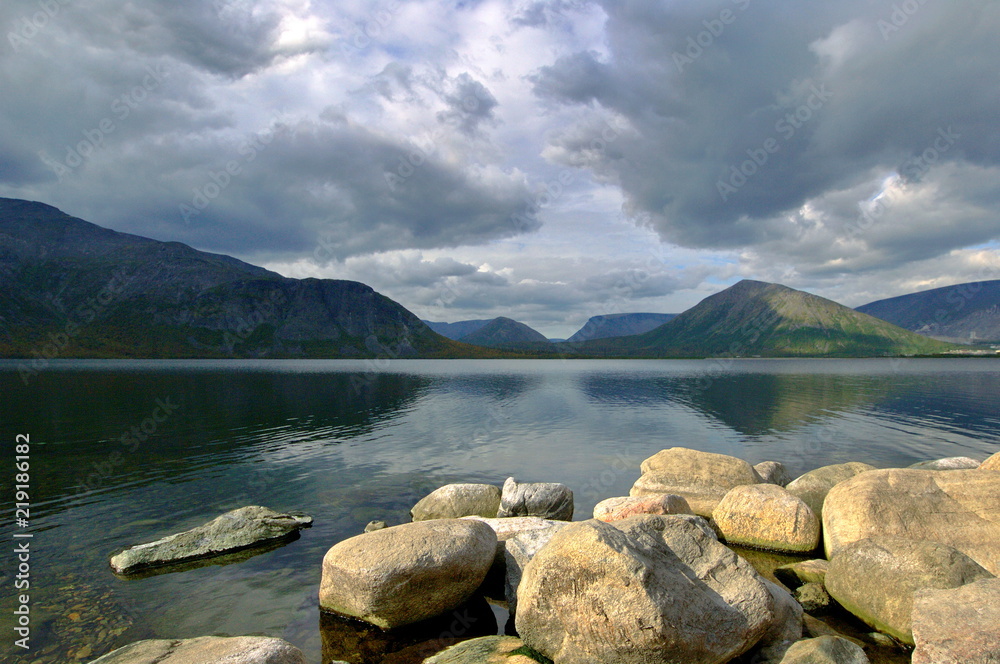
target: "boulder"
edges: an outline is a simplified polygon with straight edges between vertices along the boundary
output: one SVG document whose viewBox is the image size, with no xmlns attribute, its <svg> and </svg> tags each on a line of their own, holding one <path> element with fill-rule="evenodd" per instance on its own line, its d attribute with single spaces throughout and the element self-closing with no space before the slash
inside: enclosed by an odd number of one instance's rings
<svg viewBox="0 0 1000 664">
<path fill-rule="evenodd" d="M 869 660 L 861 647 L 844 638 L 835 636 L 822 636 L 815 638 L 799 641 L 789 648 L 780 664 L 869 664 Z"/>
<path fill-rule="evenodd" d="M 824 541 L 827 557 L 831 559 L 847 545 L 867 537 L 882 535 L 937 542 L 953 547 L 964 553 L 995 575 L 1000 575 L 1000 474 L 979 470 L 960 470 L 944 472 L 901 469 L 890 469 L 865 473 L 836 486 L 827 497 L 823 519 Z"/>
<path fill-rule="evenodd" d="M 914 594 L 917 590 L 955 588 L 992 575 L 967 556 L 955 549 L 935 542 L 917 541 L 891 537 L 873 537 L 855 542 L 841 550 L 831 561 L 826 580 L 826 588 L 830 595 L 847 610 L 874 628 L 908 644 L 913 644 L 911 617 Z"/>
<path fill-rule="evenodd" d="M 651 494 L 675 494 L 684 497 L 695 514 L 710 518 L 715 507 L 728 491 L 737 486 L 758 484 L 762 482 L 761 477 L 748 462 L 731 456 L 675 447 L 660 452 L 642 462 L 641 467 L 642 474 L 630 491 L 630 496 L 641 496 Z"/>
<path fill-rule="evenodd" d="M 517 605 L 517 592 L 523 573 L 523 569 L 529 562 L 563 527 L 568 526 L 569 522 L 545 521 L 549 526 L 545 528 L 526 530 L 505 541 L 504 545 L 505 565 L 505 596 L 510 614 L 515 616 Z"/>
<path fill-rule="evenodd" d="M 619 664 L 649 664 L 675 661 L 693 664 L 721 664 L 749 650 L 774 628 L 777 618 L 774 600 L 766 583 L 749 564 L 719 542 L 690 516 L 638 516 L 610 523 L 593 520 L 570 524 L 557 533 L 526 566 L 518 592 L 517 631 L 528 646 L 560 664 L 611 662 Z"/>
<path fill-rule="evenodd" d="M 365 527 L 363 532 L 368 533 L 383 529 L 388 528 L 388 524 L 382 520 L 371 520 Z"/>
<path fill-rule="evenodd" d="M 614 497 L 600 502 L 594 507 L 593 518 L 601 521 L 608 522 L 624 519 L 632 516 L 645 514 L 654 515 L 693 514 L 687 502 L 683 497 L 671 494 L 650 494 L 642 496 Z"/>
<path fill-rule="evenodd" d="M 829 609 L 832 601 L 830 596 L 823 585 L 819 583 L 805 583 L 797 588 L 794 593 L 794 597 L 802 607 L 805 612 L 812 613 L 821 613 Z"/>
<path fill-rule="evenodd" d="M 775 618 L 771 627 L 758 644 L 753 662 L 779 662 L 790 646 L 802 638 L 803 630 L 803 607 L 783 588 L 763 578 L 763 581 L 774 600 Z"/>
<path fill-rule="evenodd" d="M 758 484 L 736 487 L 730 490 L 718 504 L 712 514 L 713 520 L 724 538 L 730 543 L 757 548 L 779 551 L 801 553 L 811 552 L 817 548 L 820 542 L 820 521 L 806 503 L 783 488 L 774 484 Z"/>
<path fill-rule="evenodd" d="M 413 521 L 456 518 L 474 515 L 488 518 L 497 517 L 501 499 L 501 488 L 487 484 L 448 484 L 437 489 L 418 501 L 410 511 Z"/>
<path fill-rule="evenodd" d="M 980 461 L 967 457 L 951 457 L 942 459 L 918 462 L 909 466 L 910 469 L 929 470 L 954 470 L 977 469 L 980 467 Z"/>
<path fill-rule="evenodd" d="M 559 521 L 532 516 L 528 517 L 515 517 L 487 518 L 471 516 L 463 519 L 474 520 L 487 524 L 496 534 L 498 541 L 501 545 L 508 540 L 522 533 L 537 530 L 545 530 L 555 525 L 564 525 L 567 521 Z"/>
<path fill-rule="evenodd" d="M 787 469 L 782 463 L 773 461 L 766 461 L 753 466 L 764 483 L 775 484 L 784 487 L 788 485 L 793 479 Z"/>
<path fill-rule="evenodd" d="M 914 600 L 912 619 L 915 648 L 912 659 L 912 664 L 995 664 L 1000 662 L 1000 578 L 980 580 L 955 589 L 917 591 Z"/>
<path fill-rule="evenodd" d="M 424 664 L 536 664 L 548 662 L 544 658 L 531 650 L 518 638 L 510 636 L 488 636 L 464 641 L 450 647 L 431 657 L 424 660 Z"/>
<path fill-rule="evenodd" d="M 998 452 L 986 459 L 979 467 L 980 470 L 993 471 L 1000 471 L 1000 452 Z"/>
<path fill-rule="evenodd" d="M 810 471 L 792 481 L 786 487 L 789 492 L 803 500 L 811 508 L 818 518 L 822 519 L 822 512 L 825 499 L 830 490 L 839 483 L 850 479 L 859 474 L 876 469 L 868 464 L 856 462 L 830 465 Z"/>
<path fill-rule="evenodd" d="M 532 516 L 547 519 L 568 521 L 572 520 L 574 510 L 573 493 L 566 485 L 558 483 L 518 483 L 511 477 L 504 482 L 499 510 L 496 516 L 501 517 Z"/>
<path fill-rule="evenodd" d="M 206 664 L 220 662 L 228 664 L 305 664 L 306 660 L 300 650 L 282 639 L 255 636 L 229 637 L 205 636 L 191 639 L 175 640 L 158 639 L 139 641 L 125 646 L 92 661 L 91 664 Z"/>
<path fill-rule="evenodd" d="M 824 559 L 816 559 L 787 564 L 776 568 L 774 572 L 775 577 L 786 586 L 793 589 L 807 583 L 825 584 L 825 577 L 829 567 L 829 562 Z"/>
<path fill-rule="evenodd" d="M 324 556 L 319 597 L 321 609 L 357 618 L 382 628 L 389 629 L 431 618 L 454 608 L 469 598 L 482 583 L 494 560 L 497 548 L 496 534 L 487 524 L 475 520 L 452 519 L 414 522 L 355 536 L 333 546 Z"/>
<path fill-rule="evenodd" d="M 111 557 L 110 562 L 112 569 L 118 574 L 129 574 L 148 568 L 178 563 L 225 554 L 286 538 L 291 538 L 301 528 L 311 525 L 313 519 L 309 516 L 280 513 L 262 506 L 247 506 L 226 513 L 207 523 L 187 531 L 165 537 L 156 541 L 133 546 Z"/>
</svg>

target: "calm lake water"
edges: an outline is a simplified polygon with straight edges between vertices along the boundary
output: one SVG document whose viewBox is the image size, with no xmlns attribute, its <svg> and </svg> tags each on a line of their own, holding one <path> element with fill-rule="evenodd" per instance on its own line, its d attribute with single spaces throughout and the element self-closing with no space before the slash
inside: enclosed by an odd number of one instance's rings
<svg viewBox="0 0 1000 664">
<path fill-rule="evenodd" d="M 532 361 L 357 361 L 60 361 L 23 384 L 15 362 L 0 362 L 0 434 L 3 438 L 5 523 L 12 524 L 14 434 L 31 434 L 31 518 L 32 650 L 14 649 L 6 626 L 0 658 L 12 662 L 87 661 L 135 639 L 254 634 L 281 636 L 304 650 L 310 663 L 337 652 L 339 642 L 369 638 L 320 620 L 317 603 L 321 559 L 330 545 L 361 532 L 368 521 L 407 522 L 409 506 L 435 488 L 448 482 L 559 481 L 575 489 L 578 520 L 589 516 L 596 501 L 628 493 L 643 459 L 666 447 L 683 446 L 760 461 L 781 460 L 795 475 L 826 464 L 858 460 L 887 468 L 950 455 L 984 458 L 1000 449 L 1000 360 L 946 360 Z M 248 503 L 306 512 L 316 523 L 289 544 L 239 562 L 137 579 L 118 579 L 110 570 L 107 557 L 121 548 L 183 530 Z M 14 525 L 4 526 L 0 606 L 7 626 L 13 609 Z"/>
</svg>

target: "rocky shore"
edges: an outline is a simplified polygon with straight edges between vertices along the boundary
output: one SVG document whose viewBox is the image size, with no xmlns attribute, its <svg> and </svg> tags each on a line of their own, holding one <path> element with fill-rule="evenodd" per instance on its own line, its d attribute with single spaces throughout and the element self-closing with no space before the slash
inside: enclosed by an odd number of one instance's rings
<svg viewBox="0 0 1000 664">
<path fill-rule="evenodd" d="M 572 489 L 557 483 L 452 484 L 433 491 L 411 509 L 412 522 L 390 527 L 375 523 L 366 532 L 334 544 L 323 557 L 319 601 L 325 623 L 323 664 L 415 661 L 428 663 L 682 664 L 853 664 L 911 660 L 915 664 L 996 664 L 1000 654 L 1000 453 L 982 463 L 964 457 L 926 462 L 904 469 L 879 469 L 855 462 L 822 467 L 793 480 L 778 461 L 753 465 L 734 457 L 672 447 L 646 459 L 629 496 L 610 497 L 596 505 L 592 518 L 574 522 Z M 208 637 L 183 641 L 139 641 L 95 660 L 101 664 L 300 663 L 303 655 L 284 641 L 262 637 Z M 795 556 L 790 564 L 768 568 L 741 547 Z M 483 597 L 505 604 L 511 616 L 502 636 Z M 443 635 L 434 642 L 405 641 L 420 633 Z M 837 629 L 850 621 L 854 631 Z"/>
</svg>

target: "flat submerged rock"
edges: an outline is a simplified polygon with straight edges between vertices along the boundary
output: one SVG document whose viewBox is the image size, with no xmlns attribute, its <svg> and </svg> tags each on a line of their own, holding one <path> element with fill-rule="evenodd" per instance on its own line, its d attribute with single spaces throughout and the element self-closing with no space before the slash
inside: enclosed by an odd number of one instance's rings
<svg viewBox="0 0 1000 664">
<path fill-rule="evenodd" d="M 110 562 L 112 568 L 116 573 L 126 575 L 148 569 L 231 553 L 291 536 L 300 529 L 312 525 L 312 517 L 282 513 L 260 506 L 248 506 L 228 512 L 201 526 L 151 542 L 133 546 L 111 557 Z"/>
</svg>

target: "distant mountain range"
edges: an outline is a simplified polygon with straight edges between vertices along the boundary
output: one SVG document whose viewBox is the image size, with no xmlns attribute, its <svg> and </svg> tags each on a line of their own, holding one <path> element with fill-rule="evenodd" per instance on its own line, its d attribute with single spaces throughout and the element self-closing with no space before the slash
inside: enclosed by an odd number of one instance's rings
<svg viewBox="0 0 1000 664">
<path fill-rule="evenodd" d="M 461 338 L 461 342 L 475 345 L 496 348 L 509 348 L 514 349 L 528 345 L 540 344 L 544 347 L 549 345 L 548 339 L 540 333 L 524 324 L 506 317 L 498 317 L 475 331 Z"/>
<path fill-rule="evenodd" d="M 871 356 L 929 354 L 950 350 L 950 345 L 921 336 L 823 298 L 776 284 L 746 280 L 710 297 L 666 323 L 644 334 L 627 337 L 591 341 L 573 345 L 578 353 L 602 356 L 633 356 L 644 357 L 767 356 L 867 357 Z"/>
<path fill-rule="evenodd" d="M 227 256 L 202 252 L 177 242 L 162 242 L 105 229 L 40 203 L 0 198 L 0 357 L 27 358 L 32 366 L 57 357 L 134 357 L 153 358 L 218 357 L 325 358 L 542 357 L 567 356 L 604 357 L 817 356 L 821 357 L 935 354 L 955 348 L 825 299 L 775 284 L 744 280 L 647 332 L 632 333 L 667 314 L 632 314 L 595 317 L 593 327 L 631 335 L 589 339 L 572 341 L 552 343 L 535 330 L 508 318 L 446 324 L 442 336 L 402 306 L 358 281 L 291 279 Z M 988 282 L 969 296 L 953 289 L 943 296 L 954 312 L 987 317 L 992 310 L 982 303 L 998 282 Z M 970 304 L 959 307 L 956 297 Z"/>
<path fill-rule="evenodd" d="M 608 314 L 591 317 L 583 327 L 565 341 L 572 343 L 578 343 L 591 340 L 636 335 L 647 332 L 675 318 L 677 314 L 641 313 L 622 313 L 620 314 Z"/>
<path fill-rule="evenodd" d="M 544 348 L 550 342 L 544 335 L 524 324 L 506 317 L 500 317 L 489 320 L 470 320 L 451 323 L 424 321 L 432 330 L 451 339 L 483 347 L 515 349 L 522 348 Z"/>
<path fill-rule="evenodd" d="M 925 291 L 877 301 L 858 307 L 857 311 L 876 317 L 908 330 L 939 339 L 964 343 L 1000 341 L 1000 280 L 968 283 Z"/>
<path fill-rule="evenodd" d="M 480 329 L 492 321 L 494 319 L 484 319 L 482 320 L 469 320 L 452 323 L 423 320 L 426 325 L 439 334 L 453 340 L 458 340 Z"/>
<path fill-rule="evenodd" d="M 56 357 L 324 357 L 330 358 L 484 356 L 482 349 L 460 344 L 433 332 L 408 310 L 362 283 L 341 280 L 291 279 L 227 256 L 202 252 L 177 242 L 162 242 L 109 230 L 70 216 L 45 204 L 0 198 L 0 357 L 24 357 L 42 361 Z"/>
</svg>

